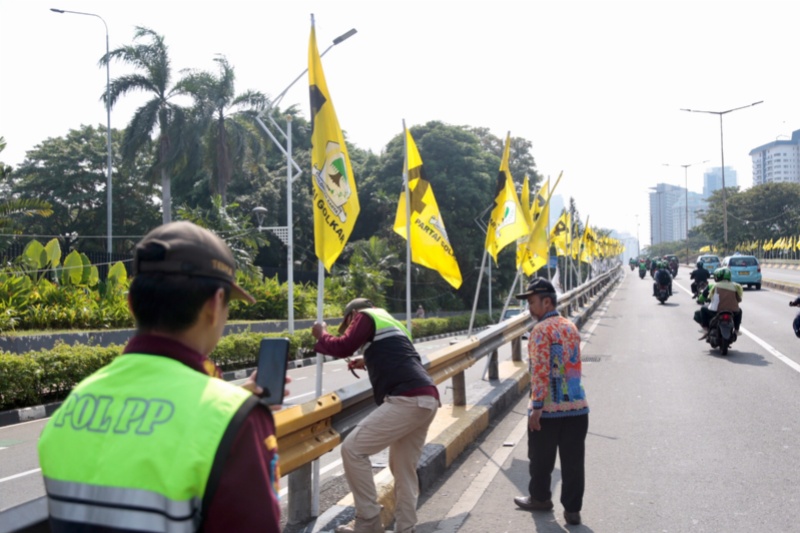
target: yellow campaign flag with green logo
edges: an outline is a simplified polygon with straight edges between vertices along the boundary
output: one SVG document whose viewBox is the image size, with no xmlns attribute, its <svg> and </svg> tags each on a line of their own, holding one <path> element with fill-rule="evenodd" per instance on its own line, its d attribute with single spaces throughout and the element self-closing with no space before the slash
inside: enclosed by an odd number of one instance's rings
<svg viewBox="0 0 800 533">
<path fill-rule="evenodd" d="M 447 234 L 431 185 L 425 178 L 420 154 L 409 130 L 405 128 L 406 142 L 405 168 L 408 178 L 410 205 L 410 235 L 411 261 L 436 271 L 452 286 L 457 289 L 462 285 L 462 278 L 459 267 Z M 405 240 L 407 237 L 407 211 L 405 190 L 400 195 L 393 230 Z"/>
<path fill-rule="evenodd" d="M 523 185 L 520 199 L 520 203 L 525 220 L 532 226 L 532 211 L 530 207 L 530 191 L 529 176 L 526 174 L 523 181 Z M 530 255 L 528 251 L 528 242 L 531 234 L 517 239 L 516 267 L 519 269 L 521 265 L 525 269 L 524 265 Z"/>
<path fill-rule="evenodd" d="M 556 254 L 559 256 L 567 256 L 569 252 L 568 239 L 572 232 L 571 217 L 566 208 L 551 231 L 550 238 L 556 249 Z"/>
<path fill-rule="evenodd" d="M 529 232 L 529 222 L 525 220 L 522 208 L 520 204 L 509 168 L 510 136 L 510 131 L 506 139 L 503 155 L 497 179 L 494 204 L 488 224 L 485 244 L 485 248 L 497 263 L 497 254 L 506 246 L 514 242 L 519 238 L 527 236 Z"/>
<path fill-rule="evenodd" d="M 312 132 L 311 141 L 315 253 L 328 272 L 342 251 L 351 234 L 360 210 L 355 181 L 345 143 L 326 83 L 316 42 L 315 29 L 312 23 L 309 45 L 309 77 Z"/>
</svg>

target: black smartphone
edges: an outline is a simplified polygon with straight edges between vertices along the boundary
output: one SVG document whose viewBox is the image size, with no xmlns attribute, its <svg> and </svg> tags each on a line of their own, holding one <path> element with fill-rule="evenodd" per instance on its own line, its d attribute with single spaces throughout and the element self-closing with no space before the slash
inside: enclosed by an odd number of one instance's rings
<svg viewBox="0 0 800 533">
<path fill-rule="evenodd" d="M 258 362 L 256 382 L 264 391 L 262 397 L 264 402 L 271 405 L 279 405 L 283 404 L 289 349 L 289 338 L 265 338 L 261 340 Z"/>
</svg>

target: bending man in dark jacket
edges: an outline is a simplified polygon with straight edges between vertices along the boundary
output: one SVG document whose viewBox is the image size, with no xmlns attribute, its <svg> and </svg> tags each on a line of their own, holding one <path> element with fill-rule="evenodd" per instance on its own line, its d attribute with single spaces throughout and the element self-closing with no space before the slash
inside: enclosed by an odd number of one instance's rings
<svg viewBox="0 0 800 533">
<path fill-rule="evenodd" d="M 414 530 L 417 521 L 416 508 L 419 491 L 416 470 L 428 429 L 439 405 L 438 390 L 423 366 L 407 329 L 383 309 L 375 308 L 366 298 L 352 300 L 346 307 L 343 321 L 339 329 L 341 336 L 335 337 L 327 333 L 325 323 L 315 323 L 311 333 L 317 340 L 315 352 L 340 358 L 349 357 L 363 347 L 365 355 L 348 363 L 350 370 L 367 368 L 375 400 L 379 407 L 361 422 L 344 441 L 341 452 L 346 477 L 355 501 L 356 519 L 354 524 L 337 528 L 340 533 L 384 533 L 372 470 L 370 457 L 388 447 L 390 452 L 389 463 L 395 482 L 396 519 L 395 532 L 409 532 Z"/>
</svg>

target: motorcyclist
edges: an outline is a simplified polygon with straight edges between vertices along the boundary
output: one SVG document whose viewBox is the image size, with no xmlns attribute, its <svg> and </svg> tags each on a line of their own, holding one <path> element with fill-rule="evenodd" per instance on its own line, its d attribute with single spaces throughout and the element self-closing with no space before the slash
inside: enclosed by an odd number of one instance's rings
<svg viewBox="0 0 800 533">
<path fill-rule="evenodd" d="M 668 267 L 671 273 L 675 276 L 677 276 L 678 268 L 678 261 L 674 259 L 670 259 L 668 265 Z"/>
<path fill-rule="evenodd" d="M 694 280 L 691 284 L 691 289 L 693 296 L 693 298 L 697 298 L 698 294 L 698 288 L 699 284 L 705 282 L 707 283 L 711 275 L 711 273 L 704 267 L 702 262 L 698 261 L 696 265 L 697 268 L 690 273 L 690 279 Z"/>
<path fill-rule="evenodd" d="M 646 272 L 647 272 L 648 268 L 647 260 L 644 258 L 640 258 L 639 261 L 639 273 L 640 279 L 643 279 Z"/>
<path fill-rule="evenodd" d="M 660 261 L 658 258 L 652 258 L 650 262 L 650 272 L 651 278 L 654 278 L 655 272 L 658 270 Z"/>
<path fill-rule="evenodd" d="M 672 296 L 672 277 L 666 265 L 666 261 L 659 261 L 654 275 L 653 292 L 653 296 L 658 296 L 658 289 L 659 285 L 664 285 L 668 286 L 668 294 Z"/>
<path fill-rule="evenodd" d="M 793 322 L 793 329 L 797 337 L 800 338 L 800 313 L 798 313 Z M 797 298 L 789 303 L 790 306 L 795 307 L 800 307 L 800 295 Z"/>
<path fill-rule="evenodd" d="M 714 273 L 715 284 L 710 288 L 708 298 L 711 302 L 708 307 L 703 306 L 695 316 L 695 320 L 698 321 L 704 330 L 704 334 L 701 339 L 707 338 L 710 321 L 718 312 L 727 311 L 733 314 L 735 331 L 738 336 L 742 317 L 742 311 L 738 305 L 742 301 L 743 291 L 742 286 L 731 281 L 731 272 L 729 268 L 724 267 L 716 269 Z"/>
</svg>

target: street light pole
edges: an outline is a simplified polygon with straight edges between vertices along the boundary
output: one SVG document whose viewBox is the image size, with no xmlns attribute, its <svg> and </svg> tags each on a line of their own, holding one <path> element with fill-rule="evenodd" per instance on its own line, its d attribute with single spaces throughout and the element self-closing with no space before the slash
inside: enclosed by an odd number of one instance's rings
<svg viewBox="0 0 800 533">
<path fill-rule="evenodd" d="M 685 180 L 685 229 L 686 249 L 687 265 L 689 262 L 689 243 L 688 232 L 689 228 L 688 205 L 688 168 L 696 164 L 701 164 L 706 163 L 710 160 L 706 160 L 694 163 L 675 165 L 667 164 L 663 164 L 663 166 L 680 166 L 684 168 Z"/>
<path fill-rule="evenodd" d="M 690 112 L 713 114 L 719 115 L 720 127 L 721 168 L 722 184 L 723 210 L 723 228 L 724 234 L 723 239 L 724 251 L 727 255 L 728 247 L 728 235 L 727 212 L 727 198 L 725 182 L 724 148 L 723 133 L 723 115 L 738 110 L 754 106 L 763 103 L 763 101 L 759 101 L 747 105 L 722 111 L 718 111 L 698 110 L 682 108 L 679 110 Z"/>
<path fill-rule="evenodd" d="M 112 143 L 111 139 L 110 102 L 110 61 L 106 61 L 107 80 L 106 87 L 106 94 L 107 136 L 107 247 L 108 261 L 110 266 L 112 254 L 112 238 L 113 234 L 112 213 Z M 101 16 L 93 13 L 82 12 L 50 8 L 50 11 L 61 14 L 72 14 L 96 17 L 101 20 L 105 28 L 106 54 L 106 58 L 109 59 L 109 35 L 107 23 Z"/>
</svg>

